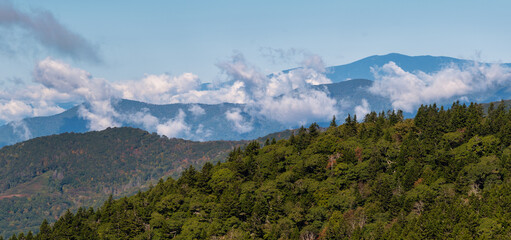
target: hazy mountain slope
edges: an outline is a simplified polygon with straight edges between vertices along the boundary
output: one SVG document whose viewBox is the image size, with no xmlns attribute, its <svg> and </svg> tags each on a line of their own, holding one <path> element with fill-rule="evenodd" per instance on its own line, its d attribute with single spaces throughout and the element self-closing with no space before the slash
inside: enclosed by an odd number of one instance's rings
<svg viewBox="0 0 511 240">
<path fill-rule="evenodd" d="M 448 57 L 436 56 L 411 56 L 395 53 L 384 55 L 375 55 L 344 65 L 334 66 L 327 68 L 327 72 L 326 76 L 334 82 L 340 82 L 349 79 L 361 78 L 374 80 L 373 74 L 371 71 L 371 67 L 380 67 L 391 61 L 395 63 L 404 70 L 408 72 L 412 72 L 421 71 L 426 73 L 430 73 L 438 71 L 450 64 L 453 63 L 460 66 L 463 64 L 468 64 L 472 61 Z"/>
<path fill-rule="evenodd" d="M 18 123 L 11 123 L 1 126 L 0 127 L 0 146 L 2 146 L 14 143 L 36 137 L 68 132 L 83 132 L 87 131 L 87 121 L 78 116 L 78 105 L 62 113 L 51 116 L 28 118 Z"/>
</svg>

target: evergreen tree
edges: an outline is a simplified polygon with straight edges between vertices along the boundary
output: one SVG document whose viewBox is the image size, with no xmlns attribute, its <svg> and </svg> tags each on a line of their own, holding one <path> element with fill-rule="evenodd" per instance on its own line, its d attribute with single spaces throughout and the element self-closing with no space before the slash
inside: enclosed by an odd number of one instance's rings
<svg viewBox="0 0 511 240">
<path fill-rule="evenodd" d="M 39 229 L 39 233 L 37 234 L 36 239 L 41 240 L 50 240 L 51 238 L 51 228 L 47 220 L 45 219 L 44 219 Z"/>
<path fill-rule="evenodd" d="M 316 138 L 319 134 L 319 125 L 315 122 L 313 123 L 309 126 L 309 127 L 308 131 L 310 136 L 314 138 L 315 136 Z"/>
<path fill-rule="evenodd" d="M 330 123 L 330 126 L 329 127 L 333 128 L 337 127 L 336 118 L 336 117 L 334 114 L 333 117 Z"/>
</svg>

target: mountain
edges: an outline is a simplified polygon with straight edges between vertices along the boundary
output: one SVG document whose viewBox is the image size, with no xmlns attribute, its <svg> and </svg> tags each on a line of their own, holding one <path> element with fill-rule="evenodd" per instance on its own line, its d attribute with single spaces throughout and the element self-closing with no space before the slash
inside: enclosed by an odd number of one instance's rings
<svg viewBox="0 0 511 240">
<path fill-rule="evenodd" d="M 427 73 L 432 73 L 438 71 L 451 64 L 461 65 L 470 63 L 472 61 L 448 57 L 438 56 L 411 56 L 395 53 L 391 53 L 391 54 L 371 56 L 348 64 L 337 66 L 328 67 L 326 76 L 334 82 L 339 82 L 355 78 L 374 79 L 373 73 L 371 71 L 371 67 L 380 67 L 391 61 L 395 63 L 404 70 L 408 72 L 412 72 L 421 71 Z"/>
<path fill-rule="evenodd" d="M 301 124 L 308 125 L 312 122 L 293 123 L 292 124 L 255 114 L 252 109 L 242 104 L 223 103 L 219 104 L 174 104 L 158 105 L 122 99 L 111 102 L 114 109 L 119 115 L 126 117 L 116 119 L 120 126 L 140 128 L 152 132 L 157 130 L 153 123 L 150 127 L 145 121 L 157 121 L 161 123 L 176 120 L 182 131 L 174 136 L 191 140 L 203 141 L 214 140 L 241 140 L 254 139 L 271 133 L 293 128 L 298 128 Z M 392 54 L 371 56 L 349 64 L 329 67 L 326 76 L 331 79 L 333 83 L 312 86 L 317 90 L 326 92 L 329 97 L 335 99 L 337 103 L 335 107 L 341 116 L 337 116 L 341 122 L 348 113 L 352 114 L 357 113 L 357 108 L 366 112 L 370 110 L 379 112 L 393 109 L 391 97 L 384 97 L 370 90 L 373 85 L 371 67 L 380 66 L 392 61 L 406 71 L 431 73 L 451 64 L 460 66 L 471 63 L 471 61 L 447 57 L 421 56 L 408 56 L 394 53 Z M 89 109 L 89 104 L 85 103 L 53 116 L 29 118 L 16 122 L 11 122 L 0 127 L 0 147 L 36 137 L 67 132 L 75 132 L 79 133 L 89 131 L 89 122 L 80 115 L 80 108 Z M 464 97 L 473 101 L 486 102 L 509 98 L 506 86 L 482 94 L 475 93 L 464 96 L 444 97 L 436 102 L 440 105 L 448 105 L 453 101 Z M 328 126 L 329 118 L 317 121 L 322 126 Z M 413 117 L 416 112 L 406 112 L 404 117 Z M 231 120 L 227 119 L 227 113 L 233 114 Z M 208 84 L 202 84 L 201 88 L 208 88 Z M 144 114 L 150 114 L 151 118 L 146 119 Z"/>
<path fill-rule="evenodd" d="M 220 104 L 174 104 L 158 105 L 123 99 L 112 104 L 118 114 L 132 116 L 138 113 L 149 114 L 164 122 L 179 115 L 181 110 L 184 114 L 184 121 L 190 128 L 187 135 L 183 134 L 178 137 L 204 141 L 213 140 L 241 140 L 254 139 L 275 132 L 290 128 L 296 128 L 300 125 L 287 125 L 275 120 L 254 116 L 249 113 L 243 104 L 224 103 Z M 75 132 L 80 133 L 88 131 L 88 121 L 81 117 L 79 111 L 81 107 L 87 108 L 87 103 L 72 108 L 60 114 L 44 117 L 29 118 L 19 122 L 13 122 L 0 127 L 0 146 L 11 144 L 36 137 L 67 132 Z M 377 111 L 390 109 L 390 102 L 380 97 L 372 95 L 368 90 L 373 81 L 358 79 L 338 83 L 314 86 L 318 89 L 326 91 L 328 95 L 338 101 L 349 102 L 351 107 L 343 110 L 353 112 L 354 107 L 361 104 L 362 99 L 366 99 Z M 226 112 L 234 110 L 238 110 L 244 119 L 251 124 L 253 130 L 247 131 L 237 128 L 226 119 Z M 152 132 L 151 128 L 147 129 L 143 122 L 135 122 L 131 119 L 121 119 L 122 126 L 141 128 Z M 204 111 L 200 114 L 193 113 L 193 108 L 198 108 Z M 329 125 L 325 120 L 321 125 Z"/>
<path fill-rule="evenodd" d="M 243 105 L 227 103 L 213 105 L 203 104 L 176 104 L 158 105 L 122 99 L 113 103 L 116 112 L 125 115 L 130 115 L 138 113 L 149 113 L 153 116 L 164 121 L 174 118 L 182 111 L 186 114 L 184 121 L 192 126 L 191 131 L 195 136 L 188 139 L 199 140 L 233 140 L 250 139 L 263 136 L 270 133 L 279 131 L 286 128 L 280 123 L 263 119 L 253 119 L 254 130 L 248 133 L 240 132 L 231 127 L 226 127 L 225 113 L 229 110 L 243 108 Z M 7 124 L 0 127 L 0 146 L 11 144 L 35 137 L 44 136 L 68 132 L 73 132 L 82 133 L 88 131 L 88 121 L 83 118 L 78 112 L 81 107 L 87 108 L 87 103 L 74 107 L 60 114 L 44 117 L 29 118 L 20 122 Z M 129 119 L 124 119 L 121 125 L 132 127 L 145 129 L 143 122 L 133 122 Z M 205 113 L 198 115 L 194 115 L 189 108 L 197 106 Z M 247 113 L 241 112 L 242 116 L 246 118 L 251 118 Z M 205 132 L 200 132 L 203 128 Z"/>
<path fill-rule="evenodd" d="M 179 139 L 169 139 L 134 128 L 110 128 L 103 131 L 82 133 L 68 133 L 36 138 L 0 149 L 0 230 L 0 236 L 10 236 L 12 232 L 35 230 L 37 225 L 45 218 L 52 222 L 64 213 L 66 209 L 75 209 L 80 206 L 98 206 L 111 195 L 116 197 L 133 194 L 142 189 L 147 189 L 151 183 L 155 183 L 161 178 L 176 177 L 186 168 L 193 166 L 198 168 L 207 162 L 217 162 L 224 159 L 229 151 L 246 143 L 229 141 L 197 142 Z"/>
<path fill-rule="evenodd" d="M 363 123 L 351 121 L 320 133 L 314 125 L 289 138 L 264 147 L 253 141 L 243 150 L 237 149 L 231 152 L 224 163 L 206 165 L 199 171 L 189 167 L 178 180 L 170 178 L 143 192 L 116 200 L 109 199 L 98 209 L 79 209 L 75 212 L 68 211 L 53 225 L 43 222 L 37 235 L 40 239 L 290 239 L 511 239 L 511 112 L 502 107 L 497 107 L 485 116 L 481 105 L 473 104 L 467 106 L 455 103 L 450 110 L 441 110 L 433 105 L 419 107 L 415 119 L 404 119 L 395 115 L 379 115 L 373 111 Z"/>
<path fill-rule="evenodd" d="M 436 72 L 452 64 L 460 67 L 464 65 L 469 65 L 473 64 L 473 60 L 469 60 L 440 56 L 431 56 L 427 55 L 421 56 L 410 56 L 394 53 L 383 55 L 374 55 L 348 64 L 336 66 L 328 67 L 326 76 L 334 82 L 339 82 L 351 79 L 360 78 L 374 80 L 374 76 L 371 70 L 371 67 L 380 67 L 392 61 L 405 71 L 410 72 L 416 72 L 420 71 L 428 74 Z M 511 67 L 511 63 L 505 63 L 502 65 Z"/>
</svg>

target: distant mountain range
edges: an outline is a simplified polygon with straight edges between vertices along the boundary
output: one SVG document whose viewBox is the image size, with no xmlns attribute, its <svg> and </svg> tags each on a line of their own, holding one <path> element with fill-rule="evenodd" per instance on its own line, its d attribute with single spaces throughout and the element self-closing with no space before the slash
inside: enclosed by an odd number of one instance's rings
<svg viewBox="0 0 511 240">
<path fill-rule="evenodd" d="M 189 124 L 191 135 L 181 135 L 175 136 L 193 140 L 231 140 L 254 139 L 273 132 L 277 132 L 286 129 L 299 127 L 298 124 L 284 124 L 278 121 L 261 117 L 257 117 L 247 111 L 242 104 L 223 103 L 211 105 L 205 104 L 174 104 L 158 105 L 122 99 L 112 104 L 116 111 L 123 114 L 146 112 L 160 120 L 165 121 L 178 115 L 180 111 L 185 113 L 185 122 Z M 471 61 L 447 57 L 419 56 L 414 57 L 393 53 L 386 55 L 371 56 L 349 64 L 331 67 L 327 67 L 326 76 L 334 82 L 330 84 L 314 85 L 316 89 L 327 92 L 329 97 L 335 99 L 340 113 L 356 113 L 356 107 L 361 105 L 365 101 L 370 110 L 381 112 L 392 108 L 392 103 L 389 99 L 368 91 L 373 84 L 373 74 L 371 69 L 385 64 L 391 61 L 395 63 L 404 70 L 408 72 L 419 72 L 430 73 L 438 71 L 444 67 L 453 64 L 460 66 L 471 63 Z M 88 131 L 87 121 L 79 115 L 79 107 L 87 107 L 87 102 L 80 106 L 76 106 L 62 113 L 52 116 L 28 118 L 18 122 L 12 122 L 0 127 L 0 147 L 32 138 L 67 132 L 75 132 L 79 133 Z M 240 131 L 234 128 L 230 122 L 226 121 L 225 113 L 233 109 L 239 109 L 239 114 L 253 127 L 251 131 Z M 150 131 L 141 123 L 136 123 L 128 121 L 122 121 L 122 126 L 141 128 Z M 495 101 L 508 97 L 502 92 L 486 100 Z M 198 106 L 203 110 L 203 114 L 195 115 L 191 111 L 193 106 Z M 323 126 L 327 125 L 329 120 L 318 123 Z M 411 117 L 415 113 L 406 113 L 405 117 Z M 337 120 L 343 121 L 344 116 L 337 116 Z M 445 103 L 452 103 L 452 99 L 446 99 Z M 311 124 L 308 122 L 303 125 Z"/>
<path fill-rule="evenodd" d="M 181 110 L 186 116 L 184 120 L 191 127 L 190 132 L 197 133 L 191 137 L 183 135 L 176 136 L 193 140 L 240 140 L 254 139 L 272 133 L 300 126 L 294 125 L 286 125 L 277 121 L 260 117 L 255 117 L 244 111 L 244 104 L 223 103 L 211 105 L 207 104 L 174 104 L 158 105 L 123 99 L 112 104 L 118 113 L 128 115 L 143 111 L 163 121 L 178 115 Z M 19 123 L 10 123 L 0 127 L 0 147 L 32 138 L 68 132 L 82 133 L 88 131 L 87 120 L 80 117 L 79 110 L 80 106 L 76 106 L 64 112 L 53 116 L 28 118 Z M 339 101 L 350 102 L 352 108 L 343 110 L 353 112 L 353 106 L 361 104 L 362 99 L 366 99 L 372 107 L 379 110 L 390 109 L 391 105 L 389 101 L 381 97 L 372 95 L 368 90 L 373 81 L 362 79 L 355 79 L 342 82 L 315 86 L 317 88 L 329 92 L 329 96 Z M 241 109 L 240 113 L 252 126 L 254 130 L 247 132 L 238 132 L 225 117 L 225 113 L 232 109 Z M 139 128 L 147 130 L 142 123 L 122 122 L 123 126 Z M 204 114 L 194 115 L 191 111 L 192 106 L 197 106 L 204 110 Z M 329 123 L 325 121 L 318 124 L 324 126 Z M 198 128 L 203 128 L 203 134 L 196 134 L 202 130 Z"/>
</svg>

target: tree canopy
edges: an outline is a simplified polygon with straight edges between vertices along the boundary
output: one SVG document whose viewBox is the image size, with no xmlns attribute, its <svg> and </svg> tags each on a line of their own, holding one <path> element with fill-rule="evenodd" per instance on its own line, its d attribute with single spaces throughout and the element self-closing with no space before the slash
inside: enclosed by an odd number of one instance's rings
<svg viewBox="0 0 511 240">
<path fill-rule="evenodd" d="M 349 115 L 345 124 L 328 128 L 325 132 L 319 132 L 314 124 L 307 129 L 303 127 L 288 139 L 264 146 L 255 141 L 232 151 L 225 162 L 214 165 L 206 164 L 200 171 L 190 166 L 177 181 L 170 178 L 155 185 L 147 191 L 116 200 L 110 199 L 99 209 L 78 209 L 76 213 L 67 212 L 53 226 L 43 223 L 36 239 L 220 239 L 503 239 L 511 238 L 511 127 L 511 113 L 501 107 L 492 108 L 485 116 L 479 104 L 463 105 L 457 102 L 449 109 L 439 108 L 435 105 L 421 106 L 414 119 L 403 119 L 401 112 L 369 113 L 361 124 Z"/>
</svg>

